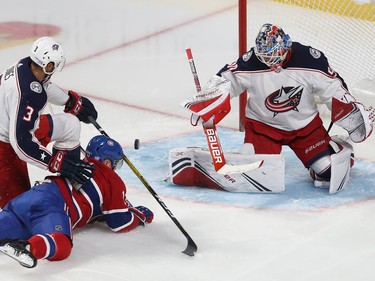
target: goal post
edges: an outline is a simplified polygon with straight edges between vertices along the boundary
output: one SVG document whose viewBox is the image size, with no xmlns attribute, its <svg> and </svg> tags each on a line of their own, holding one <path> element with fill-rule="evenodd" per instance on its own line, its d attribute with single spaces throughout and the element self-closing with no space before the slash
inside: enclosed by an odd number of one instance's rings
<svg viewBox="0 0 375 281">
<path fill-rule="evenodd" d="M 238 15 L 239 35 L 239 57 L 247 51 L 247 0 L 237 0 L 239 1 L 238 6 Z M 239 97 L 239 131 L 244 132 L 245 114 L 245 110 L 247 99 L 247 93 L 245 90 Z"/>
<path fill-rule="evenodd" d="M 363 83 L 373 85 L 374 99 L 375 101 L 375 73 L 374 69 L 375 61 L 375 0 L 250 0 L 244 1 L 238 0 L 239 18 L 245 14 L 247 20 L 239 19 L 239 30 L 245 29 L 240 25 L 246 25 L 247 31 L 245 35 L 239 31 L 239 43 L 242 47 L 244 36 L 248 37 L 248 50 L 254 45 L 255 38 L 261 26 L 267 22 L 279 25 L 285 32 L 289 34 L 292 40 L 315 47 L 325 53 L 332 68 L 344 79 L 352 94 L 356 97 L 355 89 L 359 89 Z M 239 102 L 240 111 L 240 131 L 243 126 L 246 105 L 245 94 Z M 240 53 L 244 53 L 240 46 Z M 246 12 L 240 11 L 246 8 Z"/>
</svg>

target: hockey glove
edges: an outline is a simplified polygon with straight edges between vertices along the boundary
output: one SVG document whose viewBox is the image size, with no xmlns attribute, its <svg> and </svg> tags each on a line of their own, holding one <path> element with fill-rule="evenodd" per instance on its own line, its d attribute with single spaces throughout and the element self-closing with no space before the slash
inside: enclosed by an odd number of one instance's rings
<svg viewBox="0 0 375 281">
<path fill-rule="evenodd" d="M 140 225 L 144 225 L 146 223 L 151 223 L 153 219 L 154 215 L 152 211 L 147 208 L 143 206 L 139 206 L 135 207 L 130 207 L 129 210 L 131 212 L 139 218 L 140 222 L 139 226 Z"/>
<path fill-rule="evenodd" d="M 230 100 L 231 98 L 230 91 L 231 83 L 223 78 L 221 77 L 215 76 L 209 80 L 206 87 L 203 88 L 202 91 L 196 94 L 191 98 L 181 103 L 182 106 L 190 110 L 192 113 L 190 121 L 193 126 L 195 126 L 200 123 L 204 123 L 208 121 L 213 117 L 213 123 L 217 124 L 230 112 L 231 108 Z"/>
<path fill-rule="evenodd" d="M 98 115 L 97 111 L 91 101 L 87 98 L 79 95 L 75 92 L 73 91 L 69 91 L 68 94 L 69 94 L 69 98 L 65 106 L 64 112 L 73 114 L 74 115 L 81 121 L 88 124 L 90 123 L 88 119 L 89 116 L 91 116 L 96 120 L 98 116 Z"/>
<path fill-rule="evenodd" d="M 349 134 L 351 140 L 356 143 L 361 142 L 368 138 L 372 132 L 373 128 L 372 122 L 373 124 L 374 113 L 372 108 L 366 109 L 362 103 L 356 101 L 352 96 L 347 94 L 341 100 L 334 97 L 332 99 L 332 104 L 331 121 L 346 130 Z"/>
<path fill-rule="evenodd" d="M 94 167 L 88 163 L 81 160 L 77 162 L 67 157 L 67 152 L 63 151 L 58 151 L 50 160 L 48 166 L 49 171 L 56 173 L 60 173 L 62 176 L 72 180 L 79 184 L 83 184 L 86 181 L 93 176 L 92 172 L 94 169 Z"/>
</svg>

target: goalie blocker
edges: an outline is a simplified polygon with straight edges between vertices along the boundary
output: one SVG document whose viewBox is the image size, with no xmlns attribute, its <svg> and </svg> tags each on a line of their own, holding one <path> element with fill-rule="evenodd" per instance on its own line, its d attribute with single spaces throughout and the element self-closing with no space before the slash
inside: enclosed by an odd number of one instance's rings
<svg viewBox="0 0 375 281">
<path fill-rule="evenodd" d="M 342 99 L 332 98 L 332 106 L 331 121 L 341 127 L 347 131 L 351 140 L 356 143 L 361 142 L 368 138 L 372 132 L 373 128 L 372 124 L 374 117 L 374 113 L 375 109 L 372 108 L 366 109 L 362 103 L 358 102 L 350 95 L 345 94 Z"/>
</svg>

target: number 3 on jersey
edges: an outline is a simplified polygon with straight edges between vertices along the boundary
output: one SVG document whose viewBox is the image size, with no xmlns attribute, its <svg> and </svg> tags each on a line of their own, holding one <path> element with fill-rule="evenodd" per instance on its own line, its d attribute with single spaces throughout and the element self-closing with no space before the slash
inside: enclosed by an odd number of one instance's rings
<svg viewBox="0 0 375 281">
<path fill-rule="evenodd" d="M 34 111 L 34 109 L 30 106 L 28 105 L 26 108 L 26 113 L 23 118 L 23 120 L 28 121 L 28 123 L 31 119 L 32 115 Z"/>
</svg>

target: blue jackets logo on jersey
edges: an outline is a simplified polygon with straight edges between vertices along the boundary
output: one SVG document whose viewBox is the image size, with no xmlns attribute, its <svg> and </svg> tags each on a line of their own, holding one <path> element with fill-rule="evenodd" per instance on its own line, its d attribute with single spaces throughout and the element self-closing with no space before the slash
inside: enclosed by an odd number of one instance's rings
<svg viewBox="0 0 375 281">
<path fill-rule="evenodd" d="M 311 55 L 316 59 L 319 59 L 321 56 L 321 52 L 319 50 L 312 48 L 309 49 Z"/>
<path fill-rule="evenodd" d="M 31 90 L 37 93 L 41 93 L 42 91 L 42 85 L 40 83 L 33 81 L 32 83 L 31 81 L 30 88 Z"/>
<path fill-rule="evenodd" d="M 274 113 L 274 118 L 277 114 L 293 110 L 298 111 L 297 106 L 299 105 L 303 90 L 303 86 L 299 86 L 295 87 L 283 87 L 276 91 L 271 94 L 266 98 L 265 103 L 266 108 Z"/>
</svg>

